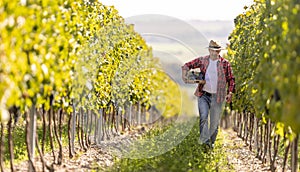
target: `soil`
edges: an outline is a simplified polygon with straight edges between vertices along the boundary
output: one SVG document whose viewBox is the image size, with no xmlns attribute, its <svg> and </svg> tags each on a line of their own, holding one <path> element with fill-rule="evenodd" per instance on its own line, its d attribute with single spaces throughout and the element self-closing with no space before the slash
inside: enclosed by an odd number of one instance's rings
<svg viewBox="0 0 300 172">
<path fill-rule="evenodd" d="M 253 172 L 270 171 L 270 165 L 267 163 L 262 163 L 262 161 L 257 158 L 255 153 L 252 151 L 250 151 L 249 146 L 246 145 L 245 141 L 238 137 L 236 132 L 235 132 L 231 129 L 223 129 L 222 131 L 225 138 L 226 136 L 226 141 L 224 144 L 224 149 L 226 150 L 228 157 L 228 162 L 234 167 L 235 171 L 242 172 Z M 276 171 L 282 171 L 282 168 L 279 164 L 276 169 Z M 291 170 L 287 170 L 285 171 L 289 171 Z"/>
<path fill-rule="evenodd" d="M 111 140 L 103 141 L 101 145 L 91 145 L 89 149 L 85 153 L 84 151 L 80 151 L 79 146 L 76 146 L 77 154 L 74 158 L 70 159 L 68 157 L 68 153 L 67 148 L 64 152 L 64 158 L 63 165 L 52 165 L 53 170 L 58 172 L 63 171 L 74 171 L 78 172 L 93 171 L 103 171 L 110 166 L 113 166 L 114 158 L 113 154 L 108 148 L 112 146 L 117 146 L 121 142 L 127 144 L 134 139 L 139 138 L 146 129 L 142 128 L 115 137 Z M 237 137 L 237 134 L 231 129 L 221 129 L 222 134 L 225 140 L 223 144 L 224 148 L 227 152 L 229 165 L 233 167 L 234 171 L 243 172 L 270 171 L 269 164 L 263 164 L 262 161 L 255 157 L 255 153 L 249 150 L 249 148 L 241 138 Z M 28 162 L 24 162 L 20 164 L 15 166 L 15 171 L 28 171 Z M 42 164 L 40 161 L 36 160 L 35 165 L 37 171 L 43 171 Z M 47 162 L 53 162 L 53 155 L 45 155 L 44 158 Z M 281 167 L 277 166 L 277 171 L 282 171 Z"/>
</svg>

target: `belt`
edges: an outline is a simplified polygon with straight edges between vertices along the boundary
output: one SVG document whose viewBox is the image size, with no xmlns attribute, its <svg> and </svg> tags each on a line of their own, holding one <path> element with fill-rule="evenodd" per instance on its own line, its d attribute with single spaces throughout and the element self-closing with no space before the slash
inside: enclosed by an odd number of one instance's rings
<svg viewBox="0 0 300 172">
<path fill-rule="evenodd" d="M 212 97 L 212 94 L 208 92 L 204 91 L 202 91 L 203 95 L 206 95 L 210 97 L 211 95 Z"/>
</svg>

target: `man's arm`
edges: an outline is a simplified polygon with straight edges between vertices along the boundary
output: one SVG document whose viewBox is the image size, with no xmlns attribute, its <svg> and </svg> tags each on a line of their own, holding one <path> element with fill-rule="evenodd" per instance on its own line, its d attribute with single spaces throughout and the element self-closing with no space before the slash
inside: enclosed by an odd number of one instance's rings
<svg viewBox="0 0 300 172">
<path fill-rule="evenodd" d="M 185 83 L 189 82 L 188 81 L 187 72 L 188 74 L 188 69 L 184 68 L 184 65 L 182 68 L 182 79 L 184 82 Z"/>
<path fill-rule="evenodd" d="M 191 69 L 199 68 L 201 63 L 200 58 L 197 58 L 193 60 L 184 64 L 182 67 L 182 80 L 186 83 L 199 83 L 202 81 L 198 80 L 189 80 L 188 75 L 188 71 Z"/>
<path fill-rule="evenodd" d="M 227 74 L 226 78 L 228 83 L 228 93 L 226 97 L 226 100 L 228 103 L 232 101 L 232 96 L 235 91 L 235 77 L 234 77 L 230 63 L 228 63 L 227 70 Z"/>
<path fill-rule="evenodd" d="M 232 93 L 231 94 L 235 92 L 235 78 L 233 74 L 232 69 L 229 63 L 228 65 L 228 93 Z"/>
</svg>

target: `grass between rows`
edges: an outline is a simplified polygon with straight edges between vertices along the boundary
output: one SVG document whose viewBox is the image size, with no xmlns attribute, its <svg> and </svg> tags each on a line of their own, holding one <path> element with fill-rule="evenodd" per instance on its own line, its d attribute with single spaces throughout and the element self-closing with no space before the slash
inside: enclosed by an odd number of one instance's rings
<svg viewBox="0 0 300 172">
<path fill-rule="evenodd" d="M 198 143 L 199 135 L 199 126 L 198 122 L 199 118 L 191 120 L 194 122 L 189 121 L 187 122 L 181 122 L 175 125 L 170 125 L 160 128 L 156 128 L 150 131 L 143 136 L 142 140 L 148 140 L 147 143 L 140 146 L 134 145 L 135 149 L 131 149 L 132 157 L 126 155 L 127 158 L 121 158 L 115 157 L 115 162 L 113 166 L 105 171 L 126 171 L 130 172 L 137 171 L 141 171 L 145 172 L 150 171 L 174 171 L 178 172 L 183 171 L 233 171 L 233 167 L 229 165 L 225 151 L 222 146 L 223 140 L 222 133 L 220 132 L 216 142 L 216 145 L 214 149 L 204 153 L 203 147 Z M 145 149 L 149 152 L 158 152 L 152 149 L 158 149 L 157 145 L 157 136 L 162 135 L 167 132 L 171 129 L 174 130 L 174 127 L 177 132 L 175 132 L 175 138 L 177 134 L 180 138 L 184 134 L 188 135 L 178 144 L 165 153 L 161 152 L 161 154 L 156 156 L 143 158 L 134 158 L 137 153 L 145 154 L 145 150 L 140 149 Z M 191 124 L 190 128 L 189 133 L 181 133 L 188 131 L 183 128 L 188 128 Z M 165 138 L 164 139 L 170 142 L 175 140 Z M 151 145 L 148 141 L 154 139 Z"/>
</svg>

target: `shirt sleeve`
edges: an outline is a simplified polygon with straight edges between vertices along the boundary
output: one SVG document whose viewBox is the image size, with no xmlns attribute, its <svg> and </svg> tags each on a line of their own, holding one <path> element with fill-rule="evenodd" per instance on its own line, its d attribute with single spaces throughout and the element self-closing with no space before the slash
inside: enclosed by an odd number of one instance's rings
<svg viewBox="0 0 300 172">
<path fill-rule="evenodd" d="M 230 63 L 228 63 L 227 66 L 227 74 L 226 79 L 228 83 L 228 92 L 236 93 L 235 92 L 235 77 L 234 77 Z"/>
<path fill-rule="evenodd" d="M 193 60 L 184 64 L 182 67 L 182 69 L 188 70 L 192 69 L 199 68 L 201 63 L 200 58 L 197 58 Z"/>
</svg>

